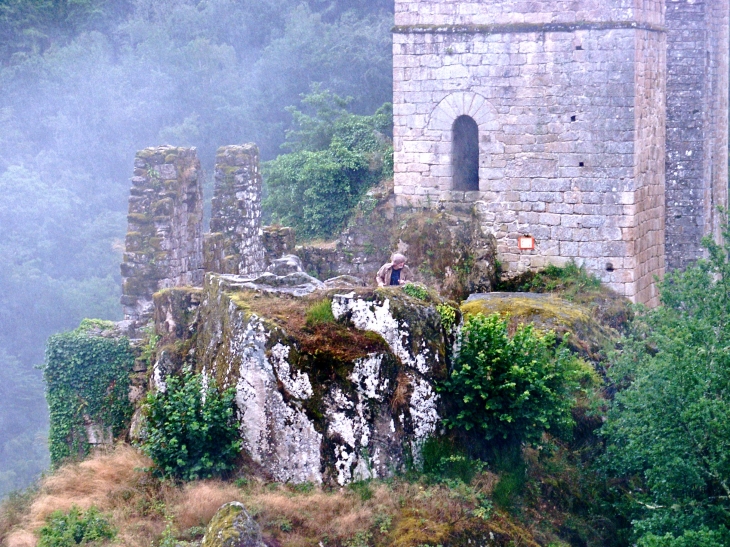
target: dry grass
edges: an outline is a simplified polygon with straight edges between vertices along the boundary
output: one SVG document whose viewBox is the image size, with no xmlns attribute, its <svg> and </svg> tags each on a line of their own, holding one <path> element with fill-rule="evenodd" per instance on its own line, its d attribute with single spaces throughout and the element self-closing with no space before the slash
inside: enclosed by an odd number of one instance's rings
<svg viewBox="0 0 730 547">
<path fill-rule="evenodd" d="M 4 507 L 0 520 L 0 541 L 6 547 L 35 547 L 37 540 L 35 534 L 50 513 L 57 510 L 67 511 L 74 505 L 84 509 L 95 506 L 108 516 L 119 532 L 115 545 L 130 547 L 149 547 L 159 541 L 166 524 L 166 518 L 171 519 L 176 533 L 182 537 L 193 527 L 205 526 L 222 504 L 235 500 L 243 502 L 259 523 L 269 544 L 284 547 L 315 547 L 321 542 L 334 546 L 355 545 L 353 538 L 367 539 L 368 545 L 407 547 L 423 544 L 463 544 L 467 538 L 493 533 L 495 546 L 508 545 L 511 540 L 514 545 L 536 546 L 530 533 L 503 515 L 496 515 L 488 521 L 475 517 L 472 513 L 477 506 L 476 490 L 489 495 L 497 477 L 489 473 L 480 474 L 472 488 L 454 489 L 439 485 L 429 485 L 396 481 L 390 484 L 373 482 L 361 489 L 297 488 L 254 480 L 240 488 L 224 481 L 201 481 L 180 486 L 158 481 L 143 469 L 151 463 L 136 450 L 122 444 L 112 451 L 96 454 L 84 462 L 65 466 L 43 481 L 32 499 L 16 506 L 15 514 Z"/>
</svg>

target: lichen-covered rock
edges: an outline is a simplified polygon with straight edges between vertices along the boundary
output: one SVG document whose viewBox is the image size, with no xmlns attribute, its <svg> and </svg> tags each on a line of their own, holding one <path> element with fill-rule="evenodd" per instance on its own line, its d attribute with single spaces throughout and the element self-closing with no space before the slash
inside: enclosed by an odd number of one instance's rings
<svg viewBox="0 0 730 547">
<path fill-rule="evenodd" d="M 222 506 L 213 517 L 208 526 L 201 547 L 265 547 L 259 526 L 246 510 L 243 504 L 239 502 L 231 502 Z"/>
<path fill-rule="evenodd" d="M 368 290 L 359 288 L 343 295 L 331 290 L 304 298 L 250 291 L 229 276 L 207 275 L 199 316 L 196 355 L 197 369 L 224 387 L 235 386 L 241 435 L 247 456 L 273 479 L 285 482 L 346 483 L 356 480 L 388 476 L 403 467 L 409 454 L 417 457 L 422 442 L 433 432 L 439 419 L 438 400 L 433 383 L 445 374 L 452 336 L 444 331 L 435 303 L 411 298 L 398 289 Z M 335 322 L 307 324 L 307 309 L 324 298 L 331 298 Z"/>
</svg>

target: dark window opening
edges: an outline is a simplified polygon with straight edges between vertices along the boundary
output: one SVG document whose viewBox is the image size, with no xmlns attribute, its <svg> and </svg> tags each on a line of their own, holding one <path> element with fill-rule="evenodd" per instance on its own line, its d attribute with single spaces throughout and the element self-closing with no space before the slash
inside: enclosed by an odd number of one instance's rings
<svg viewBox="0 0 730 547">
<path fill-rule="evenodd" d="M 574 114 L 572 117 L 571 115 L 571 122 L 575 122 L 577 118 L 576 117 Z"/>
<path fill-rule="evenodd" d="M 468 191 L 479 191 L 479 156 L 478 127 L 475 121 L 469 116 L 463 115 L 457 118 L 453 125 L 452 163 L 453 173 L 453 190 Z"/>
</svg>

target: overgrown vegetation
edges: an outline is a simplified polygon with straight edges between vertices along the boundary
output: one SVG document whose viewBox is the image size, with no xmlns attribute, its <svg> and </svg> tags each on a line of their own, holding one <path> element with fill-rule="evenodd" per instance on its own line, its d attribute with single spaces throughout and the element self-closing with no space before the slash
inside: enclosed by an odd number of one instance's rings
<svg viewBox="0 0 730 547">
<path fill-rule="evenodd" d="M 563 267 L 556 266 L 551 264 L 539 271 L 529 271 L 518 276 L 507 279 L 500 279 L 497 289 L 501 291 L 514 292 L 560 292 L 563 297 L 571 299 L 578 294 L 584 294 L 599 289 L 601 285 L 600 280 L 589 273 L 584 266 L 578 266 L 575 262 L 571 261 Z"/>
<path fill-rule="evenodd" d="M 530 325 L 520 325 L 512 337 L 508 333 L 508 321 L 497 314 L 488 316 L 478 313 L 467 320 L 460 334 L 459 343 L 460 348 L 450 375 L 441 387 L 441 391 L 453 407 L 445 422 L 448 427 L 475 433 L 487 440 L 503 443 L 508 446 L 518 446 L 524 442 L 538 442 L 546 431 L 560 436 L 569 434 L 574 421 L 570 413 L 581 370 L 579 363 L 563 344 L 555 349 L 555 336 L 551 333 L 540 333 Z"/>
<path fill-rule="evenodd" d="M 618 508 L 632 522 L 633 540 L 642 547 L 673 547 L 688 546 L 719 547 L 730 543 L 730 346 L 730 230 L 724 226 L 725 245 L 721 247 L 708 239 L 704 241 L 710 259 L 699 261 L 685 270 L 669 272 L 659 286 L 662 306 L 641 314 L 636 318 L 610 373 L 619 389 L 603 430 L 607 443 L 605 470 L 618 480 Z"/>
<path fill-rule="evenodd" d="M 186 481 L 223 475 L 234 467 L 234 461 L 240 452 L 241 444 L 234 412 L 235 389 L 231 388 L 221 392 L 216 387 L 213 379 L 207 379 L 186 369 L 181 377 L 168 376 L 165 381 L 165 389 L 148 394 L 145 405 L 146 424 L 142 448 L 154 463 L 154 474 L 163 477 L 170 477 Z"/>
<path fill-rule="evenodd" d="M 384 177 L 392 176 L 393 148 L 389 137 L 392 133 L 392 105 L 387 103 L 371 116 L 358 116 L 347 111 L 349 101 L 316 86 L 301 101 L 309 112 L 305 113 L 293 107 L 289 108 L 299 129 L 288 132 L 284 147 L 291 149 L 291 153 L 282 155 L 265 165 L 264 172 L 267 197 L 263 205 L 272 212 L 272 220 L 295 228 L 303 238 L 330 237 L 343 226 L 366 191 Z"/>
<path fill-rule="evenodd" d="M 402 286 L 403 292 L 412 297 L 422 300 L 427 300 L 429 297 L 428 289 L 425 287 L 419 284 L 409 282 Z"/>
<path fill-rule="evenodd" d="M 119 435 L 128 423 L 133 410 L 128 398 L 129 376 L 135 359 L 127 339 L 101 336 L 99 329 L 110 329 L 113 325 L 107 322 L 85 322 L 76 330 L 52 336 L 48 342 L 44 372 L 50 416 L 49 449 L 52 463 L 56 465 L 71 457 L 83 457 L 88 452 L 87 425 L 96 426 L 100 435 Z"/>
<path fill-rule="evenodd" d="M 312 304 L 306 311 L 306 325 L 311 327 L 320 324 L 329 323 L 333 323 L 335 320 L 332 310 L 332 303 L 330 299 L 326 298 Z"/>
<path fill-rule="evenodd" d="M 46 525 L 40 529 L 38 547 L 74 547 L 78 545 L 96 544 L 108 540 L 114 539 L 117 532 L 109 523 L 107 519 L 93 506 L 84 512 L 74 505 L 68 513 L 61 511 L 56 511 L 48 517 Z"/>
</svg>

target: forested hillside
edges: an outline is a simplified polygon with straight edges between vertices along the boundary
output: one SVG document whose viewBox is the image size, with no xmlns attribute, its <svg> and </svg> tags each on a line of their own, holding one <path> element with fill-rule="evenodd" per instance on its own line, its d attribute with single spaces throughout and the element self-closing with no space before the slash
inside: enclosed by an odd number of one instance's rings
<svg viewBox="0 0 730 547">
<path fill-rule="evenodd" d="M 208 173 L 218 145 L 254 141 L 260 145 L 263 160 L 276 157 L 292 120 L 285 107 L 297 104 L 316 82 L 342 97 L 351 96 L 350 110 L 359 114 L 372 114 L 391 97 L 391 52 L 392 0 L 207 0 L 137 0 L 109 2 L 102 0 L 11 0 L 0 4 L 0 275 L 0 495 L 26 484 L 48 464 L 44 440 L 47 417 L 40 374 L 33 366 L 42 364 L 45 339 L 54 332 L 75 327 L 84 316 L 119 320 L 119 269 L 132 161 L 135 150 L 163 143 L 196 146 Z"/>
</svg>

